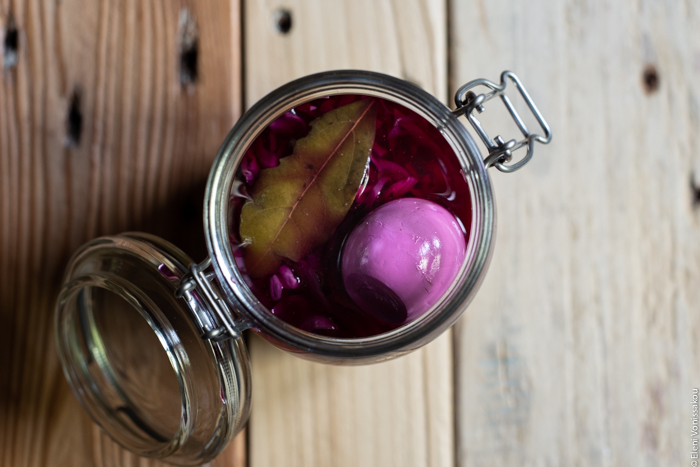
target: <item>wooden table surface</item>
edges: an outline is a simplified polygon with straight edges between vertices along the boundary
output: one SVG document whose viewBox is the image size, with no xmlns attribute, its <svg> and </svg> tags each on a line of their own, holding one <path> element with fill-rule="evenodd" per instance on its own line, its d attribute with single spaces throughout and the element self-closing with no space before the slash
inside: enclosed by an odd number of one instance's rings
<svg viewBox="0 0 700 467">
<path fill-rule="evenodd" d="M 130 230 L 150 231 L 173 241 L 195 258 L 205 257 L 200 213 L 204 183 L 219 144 L 243 110 L 280 84 L 312 72 L 342 68 L 373 69 L 415 82 L 447 103 L 460 84 L 482 76 L 496 81 L 504 68 L 517 72 L 553 128 L 553 144 L 539 147 L 530 165 L 513 175 L 490 171 L 498 205 L 498 233 L 493 261 L 479 294 L 455 328 L 421 350 L 386 364 L 349 368 L 307 363 L 251 337 L 254 410 L 248 427 L 213 464 L 217 466 L 654 466 L 691 465 L 692 388 L 700 387 L 700 138 L 700 1 L 534 0 L 0 0 L 0 33 L 3 43 L 0 88 L 0 466 L 109 466 L 156 465 L 117 448 L 84 414 L 64 379 L 56 354 L 51 319 L 65 261 L 78 246 L 96 236 Z M 491 103 L 484 116 L 492 134 L 516 135 L 504 112 Z"/>
</svg>

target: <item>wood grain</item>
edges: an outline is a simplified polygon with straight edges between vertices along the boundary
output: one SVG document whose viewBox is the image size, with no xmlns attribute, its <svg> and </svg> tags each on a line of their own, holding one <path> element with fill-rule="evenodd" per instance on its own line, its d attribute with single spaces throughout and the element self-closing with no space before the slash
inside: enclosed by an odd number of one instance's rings
<svg viewBox="0 0 700 467">
<path fill-rule="evenodd" d="M 163 1 L 0 0 L 0 40 L 15 25 L 18 32 L 16 63 L 4 52 L 0 91 L 0 466 L 157 465 L 123 451 L 90 422 L 65 382 L 56 359 L 52 334 L 53 303 L 66 261 L 75 248 L 98 235 L 137 229 L 163 235 L 199 259 L 204 255 L 200 209 L 205 179 L 219 144 L 240 112 L 242 83 L 247 106 L 281 84 L 308 73 L 335 68 L 374 69 L 413 81 L 447 102 L 458 85 L 480 76 L 496 80 L 504 68 L 518 72 L 555 131 L 552 145 L 537 148 L 534 161 L 515 175 L 492 173 L 498 208 L 497 244 L 490 271 L 473 305 L 451 333 L 412 355 L 382 365 L 348 368 L 307 363 L 253 338 L 253 413 L 249 430 L 249 459 L 242 435 L 212 464 L 222 466 L 313 465 L 548 466 L 677 466 L 689 460 L 691 388 L 700 386 L 700 286 L 700 142 L 700 90 L 700 5 L 697 1 L 565 0 L 560 2 L 500 0 L 342 0 L 245 0 L 242 19 L 238 0 Z M 178 18 L 187 8 L 199 36 L 196 78 L 183 86 L 180 71 L 183 36 Z M 516 135 L 494 101 L 482 117 L 490 134 Z M 275 13 L 282 8 L 291 13 L 291 28 L 286 35 L 277 30 Z M 245 55 L 245 80 L 241 81 L 241 55 Z"/>
<path fill-rule="evenodd" d="M 258 339 L 252 339 L 253 383 L 253 408 L 249 430 L 250 466 L 405 466 L 420 465 L 443 466 L 453 465 L 453 425 L 451 335 L 447 334 L 420 351 L 392 362 L 371 366 L 347 368 L 310 363 L 279 351 Z M 246 103 L 251 104 L 268 92 L 294 78 L 327 69 L 354 68 L 380 71 L 413 81 L 441 98 L 445 98 L 447 81 L 446 40 L 446 4 L 441 0 L 385 1 L 272 1 L 245 2 L 245 61 Z M 275 14 L 282 7 L 290 12 L 292 27 L 286 35 L 276 29 Z"/>
<path fill-rule="evenodd" d="M 181 246 L 196 258 L 204 255 L 200 208 L 204 182 L 219 145 L 240 113 L 240 10 L 237 0 L 189 1 L 155 1 L 3 0 L 0 4 L 0 26 L 3 38 L 14 21 L 18 32 L 17 63 L 4 62 L 0 84 L 0 344 L 0 464 L 9 466 L 82 465 L 153 465 L 119 449 L 90 422 L 69 389 L 58 364 L 52 332 L 53 306 L 67 258 L 78 246 L 94 236 L 130 230 L 143 230 L 159 234 Z M 183 87 L 180 76 L 182 33 L 178 20 L 185 9 L 198 28 L 197 79 Z M 216 462 L 220 465 L 244 465 L 244 447 L 242 437 Z"/>
<path fill-rule="evenodd" d="M 553 128 L 554 138 L 550 147 L 538 147 L 533 161 L 519 173 L 508 175 L 492 172 L 498 206 L 499 232 L 490 272 L 475 302 L 455 330 L 458 405 L 457 466 L 641 466 L 682 465 L 690 460 L 690 400 L 692 388 L 700 386 L 700 286 L 700 209 L 692 201 L 691 179 L 697 185 L 700 172 L 700 91 L 700 3 L 691 1 L 636 2 L 632 1 L 451 1 L 453 84 L 457 85 L 478 76 L 497 80 L 502 69 L 518 72 Z M 489 121 L 488 132 L 516 136 L 509 127 Z M 658 72 L 657 88 L 644 72 L 652 64 Z M 497 111 L 493 102 L 484 115 Z"/>
</svg>

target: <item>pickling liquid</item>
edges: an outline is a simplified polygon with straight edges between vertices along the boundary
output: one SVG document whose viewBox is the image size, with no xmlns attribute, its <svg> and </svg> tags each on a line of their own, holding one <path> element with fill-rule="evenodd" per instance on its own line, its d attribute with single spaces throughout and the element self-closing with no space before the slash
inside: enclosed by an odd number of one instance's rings
<svg viewBox="0 0 700 467">
<path fill-rule="evenodd" d="M 230 236 L 238 266 L 252 292 L 273 314 L 291 325 L 308 332 L 340 338 L 356 338 L 372 336 L 390 331 L 421 315 L 396 319 L 396 312 L 390 320 L 383 313 L 358 305 L 346 291 L 341 268 L 343 249 L 349 235 L 371 212 L 393 200 L 404 198 L 418 198 L 436 203 L 454 215 L 466 243 L 471 223 L 471 202 L 469 189 L 455 153 L 436 127 L 422 117 L 404 106 L 381 98 L 371 97 L 376 107 L 376 128 L 368 166 L 351 207 L 328 241 L 297 262 L 283 257 L 278 272 L 254 279 L 248 276 L 243 252 L 247 246 L 240 234 L 240 215 L 242 207 L 253 190 L 261 171 L 279 165 L 279 160 L 292 154 L 295 142 L 309 134 L 311 122 L 332 110 L 369 97 L 357 95 L 337 95 L 308 102 L 290 110 L 276 120 L 258 136 L 245 155 L 236 177 L 237 182 L 232 195 L 230 218 Z M 387 300 L 394 301 L 389 290 Z"/>
</svg>

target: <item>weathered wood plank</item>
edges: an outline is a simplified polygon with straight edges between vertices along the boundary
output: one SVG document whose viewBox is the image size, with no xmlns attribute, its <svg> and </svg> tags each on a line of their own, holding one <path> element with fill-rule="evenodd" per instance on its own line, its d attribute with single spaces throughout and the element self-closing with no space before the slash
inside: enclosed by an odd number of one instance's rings
<svg viewBox="0 0 700 467">
<path fill-rule="evenodd" d="M 69 255 L 81 244 L 97 235 L 142 229 L 165 236 L 198 258 L 204 251 L 200 210 L 204 182 L 219 145 L 240 112 L 240 22 L 238 1 L 113 1 L 39 0 L 27 1 L 3 0 L 0 4 L 2 41 L 16 25 L 17 43 L 16 63 L 9 59 L 6 46 L 0 88 L 0 372 L 0 464 L 9 466 L 82 465 L 124 465 L 145 464 L 110 442 L 87 418 L 69 389 L 58 364 L 52 332 L 53 307 L 61 275 Z M 185 9 L 198 29 L 197 79 L 183 87 L 181 82 L 182 29 L 179 20 Z M 242 438 L 221 457 L 220 465 L 244 465 Z"/>
<path fill-rule="evenodd" d="M 700 386 L 700 314 L 697 307 L 700 302 L 700 208 L 692 203 L 691 180 L 697 185 L 700 172 L 700 94 L 696 84 L 700 76 L 700 4 L 692 1 L 639 2 L 617 1 L 522 2 L 499 0 L 492 2 L 452 1 L 452 58 L 455 86 L 478 75 L 496 80 L 503 69 L 512 69 L 519 74 L 555 130 L 551 147 L 539 147 L 531 164 L 513 176 L 492 172 L 499 209 L 499 233 L 489 277 L 455 332 L 458 406 L 457 466 L 558 465 L 587 466 L 680 465 L 690 461 L 691 388 Z M 657 89 L 652 74 L 642 77 L 649 64 L 658 70 Z M 489 121 L 492 134 L 514 134 Z"/>
<path fill-rule="evenodd" d="M 249 433 L 250 461 L 252 466 L 354 466 L 358 465 L 405 466 L 419 465 L 448 466 L 453 464 L 453 422 L 451 337 L 449 333 L 420 351 L 395 361 L 371 366 L 347 368 L 309 363 L 277 350 L 258 339 L 252 339 L 253 379 L 253 409 Z M 446 9 L 443 0 L 326 2 L 321 0 L 281 2 L 275 0 L 245 2 L 246 103 L 251 104 L 268 92 L 294 78 L 327 69 L 352 68 L 380 71 L 409 79 L 444 99 L 446 92 Z M 275 11 L 286 8 L 291 14 L 291 28 L 287 34 L 278 33 L 275 26 Z"/>
</svg>

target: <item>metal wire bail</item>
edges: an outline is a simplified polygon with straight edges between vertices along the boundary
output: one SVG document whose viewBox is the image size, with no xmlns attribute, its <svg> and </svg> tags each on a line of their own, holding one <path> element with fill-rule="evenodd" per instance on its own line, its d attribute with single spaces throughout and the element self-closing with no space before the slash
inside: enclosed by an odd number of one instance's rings
<svg viewBox="0 0 700 467">
<path fill-rule="evenodd" d="M 461 87 L 455 94 L 456 115 L 465 115 L 489 151 L 489 155 L 483 160 L 486 167 L 495 166 L 499 171 L 508 173 L 516 171 L 522 167 L 532 158 L 535 141 L 546 145 L 551 141 L 552 133 L 546 121 L 517 76 L 509 71 L 503 71 L 500 84 L 484 79 L 473 80 Z M 472 112 L 475 110 L 480 113 L 484 111 L 483 104 L 498 96 L 500 97 L 524 137 L 520 142 L 513 139 L 506 142 L 498 135 L 492 141 Z M 522 119 L 514 107 L 510 99 L 505 93 L 508 78 L 514 83 L 530 110 L 534 115 L 545 135 L 530 133 Z M 526 154 L 519 162 L 509 165 L 505 164 L 511 161 L 513 152 L 525 146 L 528 148 Z M 471 89 L 479 86 L 487 86 L 491 91 L 485 94 L 475 94 Z"/>
</svg>

